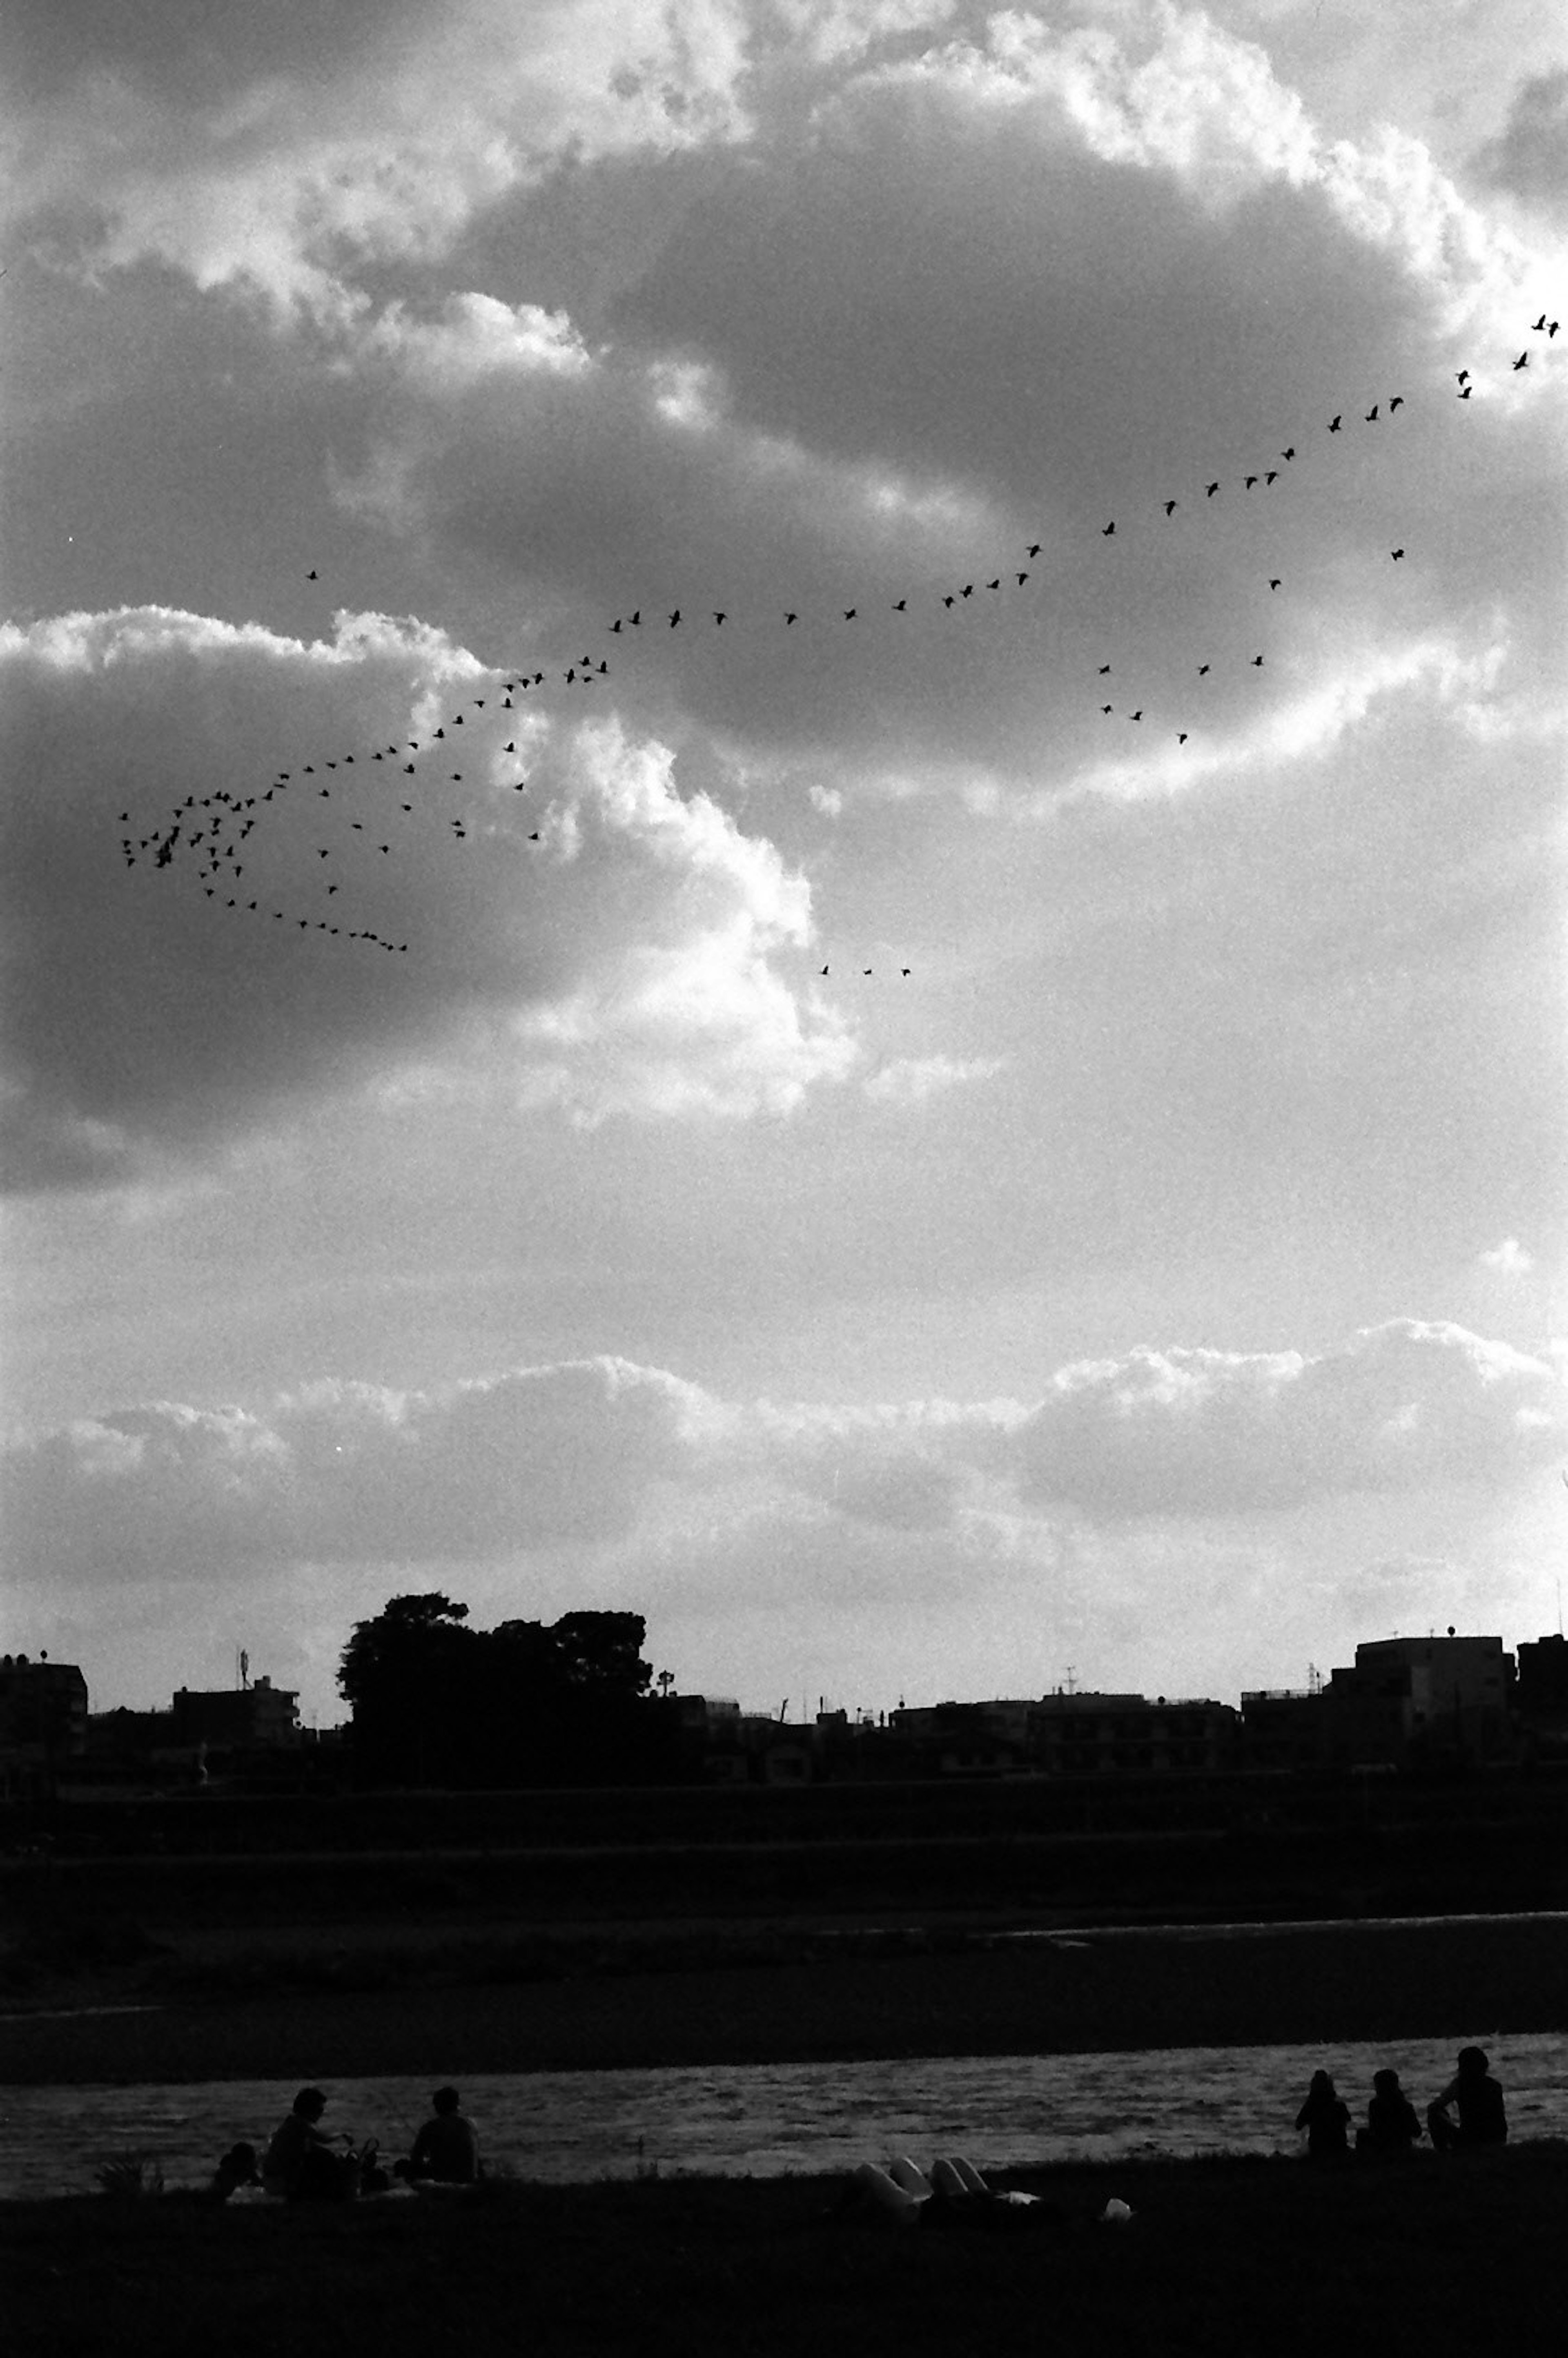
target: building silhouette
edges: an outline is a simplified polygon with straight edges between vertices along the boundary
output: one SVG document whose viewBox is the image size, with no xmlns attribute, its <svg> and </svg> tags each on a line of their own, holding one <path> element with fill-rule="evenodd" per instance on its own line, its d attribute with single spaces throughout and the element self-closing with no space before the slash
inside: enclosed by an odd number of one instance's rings
<svg viewBox="0 0 1568 2358">
<path fill-rule="evenodd" d="M 0 1657 L 0 1797 L 7 1801 L 52 1797 L 62 1770 L 83 1757 L 87 1748 L 88 1688 L 80 1666 L 50 1661 L 45 1653 L 34 1659 L 19 1652 Z"/>
</svg>

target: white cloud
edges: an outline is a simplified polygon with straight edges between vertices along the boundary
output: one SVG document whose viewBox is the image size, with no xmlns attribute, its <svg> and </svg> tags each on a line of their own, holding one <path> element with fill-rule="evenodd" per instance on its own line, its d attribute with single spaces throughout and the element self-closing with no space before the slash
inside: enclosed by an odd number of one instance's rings
<svg viewBox="0 0 1568 2358">
<path fill-rule="evenodd" d="M 1515 1238 L 1508 1237 L 1496 1247 L 1484 1250 L 1477 1256 L 1479 1266 L 1505 1275 L 1525 1274 L 1535 1267 L 1534 1258 Z"/>
</svg>

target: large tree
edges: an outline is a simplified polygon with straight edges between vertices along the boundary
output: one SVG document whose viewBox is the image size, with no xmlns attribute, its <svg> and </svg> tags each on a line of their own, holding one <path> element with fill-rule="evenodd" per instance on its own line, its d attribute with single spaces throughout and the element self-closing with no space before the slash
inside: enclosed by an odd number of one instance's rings
<svg viewBox="0 0 1568 2358">
<path fill-rule="evenodd" d="M 635 1782 L 676 1774 L 670 1714 L 651 1697 L 643 1617 L 628 1612 L 572 1611 L 549 1625 L 510 1619 L 488 1633 L 464 1627 L 469 1608 L 438 1594 L 395 1597 L 376 1618 L 356 1625 L 338 1676 L 352 1712 L 353 1748 L 358 1772 L 367 1782 L 497 1787 Z"/>
</svg>

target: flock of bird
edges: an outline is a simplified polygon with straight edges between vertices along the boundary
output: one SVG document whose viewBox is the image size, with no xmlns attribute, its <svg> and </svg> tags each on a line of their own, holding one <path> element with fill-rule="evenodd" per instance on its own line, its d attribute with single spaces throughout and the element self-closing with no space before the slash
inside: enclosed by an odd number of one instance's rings
<svg viewBox="0 0 1568 2358">
<path fill-rule="evenodd" d="M 454 847 L 471 840 L 473 823 L 464 811 L 434 810 L 433 791 L 465 781 L 461 771 L 432 776 L 441 746 L 455 753 L 455 733 L 487 710 L 488 698 L 477 698 L 423 738 L 394 741 L 366 753 L 344 753 L 294 772 L 279 769 L 265 786 L 243 796 L 216 786 L 209 795 L 189 795 L 173 808 L 168 823 L 138 836 L 130 811 L 121 812 L 121 851 L 127 867 L 171 868 L 178 857 L 194 864 L 205 895 L 222 908 L 406 956 L 409 946 L 367 925 L 350 927 L 330 903 L 360 877 L 355 854 L 391 858 L 399 829 L 427 814 L 439 815 Z M 311 845 L 320 863 L 319 914 L 276 905 L 273 895 L 258 887 L 247 841 L 280 797 L 290 794 L 311 807 L 318 833 L 330 833 L 333 840 Z M 1024 590 L 1044 546 L 1036 539 L 1023 552 L 1029 562 L 934 593 L 930 602 L 952 612 L 981 592 L 991 595 Z M 547 685 L 545 670 L 517 671 L 503 678 L 492 717 L 517 709 L 517 699 Z M 1272 488 L 1298 458 L 1292 442 L 1278 451 L 1278 465 L 1257 467 L 1238 478 L 1241 494 Z M 610 662 L 584 654 L 559 673 L 564 687 L 588 688 L 610 677 Z M 367 803 L 353 791 L 376 766 L 403 786 Z M 1359 419 L 1373 427 L 1408 406 L 1402 394 L 1375 400 Z M 640 606 L 606 625 L 611 636 L 654 626 Z M 1469 369 L 1456 371 L 1457 398 L 1468 402 L 1476 389 Z M 1561 323 L 1542 312 L 1530 332 L 1553 340 Z M 1184 503 L 1174 495 L 1157 503 L 1168 525 Z M 662 617 L 665 629 L 683 627 L 689 618 L 679 606 Z M 921 602 L 906 594 L 891 602 L 888 611 L 903 615 Z M 717 630 L 732 622 L 731 609 L 704 609 Z M 1202 486 L 1203 507 L 1223 495 L 1221 479 Z M 801 622 L 802 609 L 780 609 L 785 629 Z M 1195 665 L 1197 679 L 1215 676 L 1213 657 Z M 1344 431 L 1344 411 L 1326 420 L 1327 436 Z M 860 620 L 860 608 L 837 608 L 843 625 Z M 1510 363 L 1514 373 L 1529 368 L 1529 346 Z M 1132 724 L 1145 721 L 1142 704 L 1123 714 Z M 529 781 L 523 775 L 509 782 L 513 793 L 524 793 Z M 1114 538 L 1119 518 L 1100 526 L 1100 537 Z M 316 812 L 313 805 L 337 797 L 334 811 Z M 1099 704 L 1101 716 L 1116 717 L 1115 700 Z M 1112 664 L 1098 665 L 1098 680 L 1112 677 Z M 1266 656 L 1259 651 L 1246 667 L 1262 670 Z M 1173 731 L 1179 745 L 1189 741 L 1189 727 Z M 1269 592 L 1281 589 L 1282 576 L 1269 575 Z M 1402 545 L 1389 551 L 1392 563 L 1406 558 Z M 501 750 L 515 757 L 514 739 Z M 541 843 L 537 827 L 525 839 Z"/>
</svg>

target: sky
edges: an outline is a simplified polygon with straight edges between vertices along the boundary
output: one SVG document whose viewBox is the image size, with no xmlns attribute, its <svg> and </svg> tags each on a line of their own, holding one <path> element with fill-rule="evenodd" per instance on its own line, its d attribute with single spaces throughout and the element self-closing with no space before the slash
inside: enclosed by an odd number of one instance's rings
<svg viewBox="0 0 1568 2358">
<path fill-rule="evenodd" d="M 1567 1533 L 1563 428 L 1568 419 L 1568 49 L 1558 11 L 1519 0 L 1121 0 L 989 11 L 946 0 L 220 0 L 16 4 L 0 38 L 0 1053 L 5 1162 L 0 1628 L 5 1647 L 81 1662 L 95 1710 L 233 1682 L 235 1649 L 330 1725 L 346 1639 L 394 1595 L 440 1590 L 494 1621 L 630 1608 L 679 1687 L 798 1714 L 1087 1687 L 1204 1696 L 1305 1683 L 1369 1639 L 1454 1626 L 1518 1642 L 1555 1628 Z"/>
</svg>

